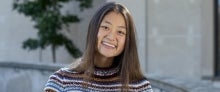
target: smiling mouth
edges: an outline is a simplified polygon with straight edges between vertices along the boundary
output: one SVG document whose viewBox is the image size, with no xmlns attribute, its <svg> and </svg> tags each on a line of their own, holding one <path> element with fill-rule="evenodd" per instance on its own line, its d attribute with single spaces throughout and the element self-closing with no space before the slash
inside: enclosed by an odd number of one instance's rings
<svg viewBox="0 0 220 92">
<path fill-rule="evenodd" d="M 114 45 L 106 42 L 102 42 L 102 44 L 112 48 L 116 48 L 117 46 Z"/>
</svg>

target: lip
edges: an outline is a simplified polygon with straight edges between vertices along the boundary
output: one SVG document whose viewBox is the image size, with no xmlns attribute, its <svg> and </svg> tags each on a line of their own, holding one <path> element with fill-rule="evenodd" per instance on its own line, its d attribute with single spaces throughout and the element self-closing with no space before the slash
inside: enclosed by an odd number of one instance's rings
<svg viewBox="0 0 220 92">
<path fill-rule="evenodd" d="M 117 46 L 113 44 L 108 42 L 102 41 L 101 44 L 107 47 L 112 48 L 113 48 L 113 49 L 117 47 Z"/>
</svg>

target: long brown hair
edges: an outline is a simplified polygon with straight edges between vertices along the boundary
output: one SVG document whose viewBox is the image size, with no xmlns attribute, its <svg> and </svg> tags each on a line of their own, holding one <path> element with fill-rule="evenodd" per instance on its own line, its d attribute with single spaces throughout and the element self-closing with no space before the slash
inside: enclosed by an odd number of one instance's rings
<svg viewBox="0 0 220 92">
<path fill-rule="evenodd" d="M 98 10 L 95 14 L 90 22 L 88 29 L 87 39 L 85 52 L 82 58 L 82 62 L 73 70 L 84 72 L 87 76 L 91 76 L 94 70 L 94 59 L 96 51 L 97 45 L 97 36 L 99 28 L 103 18 L 104 18 L 106 14 L 112 11 L 122 14 L 125 20 L 126 26 L 126 31 L 127 29 L 126 35 L 125 46 L 123 52 L 119 55 L 114 58 L 114 61 L 118 62 L 118 63 L 120 67 L 120 79 L 122 83 L 123 86 L 127 87 L 130 82 L 144 78 L 144 77 L 141 71 L 139 61 L 137 50 L 135 34 L 135 26 L 132 18 L 127 8 L 124 6 L 120 4 L 112 2 L 108 3 L 107 3 Z"/>
</svg>

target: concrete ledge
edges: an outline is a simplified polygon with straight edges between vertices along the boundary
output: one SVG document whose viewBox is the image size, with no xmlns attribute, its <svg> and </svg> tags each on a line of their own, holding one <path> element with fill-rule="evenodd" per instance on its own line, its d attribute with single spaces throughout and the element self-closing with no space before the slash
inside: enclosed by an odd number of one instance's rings
<svg viewBox="0 0 220 92">
<path fill-rule="evenodd" d="M 11 61 L 7 62 L 2 62 L 1 60 L 0 65 L 0 67 L 14 68 L 25 69 L 41 70 L 51 71 L 55 71 L 67 65 L 63 64 L 54 64 L 40 63 L 33 63 L 35 62 L 30 63 L 24 62 L 26 63 L 22 62 L 9 62 Z"/>
<path fill-rule="evenodd" d="M 166 92 L 189 92 L 183 88 L 177 86 L 172 84 L 169 84 L 169 83 L 158 80 L 152 78 L 148 78 L 151 83 L 152 87 L 154 90 L 154 91 L 157 90 L 162 90 Z"/>
<path fill-rule="evenodd" d="M 17 62 L 3 61 L 5 62 L 0 62 L 0 70 L 1 74 L 0 79 L 1 84 L 0 88 L 0 92 L 42 92 L 44 87 L 44 86 L 48 80 L 49 76 L 62 67 L 67 66 L 63 64 L 50 64 L 38 62 Z"/>
<path fill-rule="evenodd" d="M 166 91 L 167 92 L 220 92 L 219 90 L 220 90 L 219 88 L 217 88 L 214 86 L 212 81 L 202 80 L 185 79 L 175 78 L 170 77 L 156 76 L 150 76 L 148 75 L 150 81 L 153 87 L 154 86 L 158 88 L 160 88 Z"/>
</svg>

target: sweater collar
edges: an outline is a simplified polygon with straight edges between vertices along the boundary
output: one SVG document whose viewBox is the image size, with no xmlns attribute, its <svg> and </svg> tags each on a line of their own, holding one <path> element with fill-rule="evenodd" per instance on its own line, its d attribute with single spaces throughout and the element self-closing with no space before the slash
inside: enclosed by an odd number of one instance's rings
<svg viewBox="0 0 220 92">
<path fill-rule="evenodd" d="M 119 73 L 120 69 L 119 66 L 115 66 L 116 67 L 114 67 L 114 66 L 105 68 L 95 67 L 94 74 L 94 75 L 99 76 L 111 76 Z"/>
</svg>

